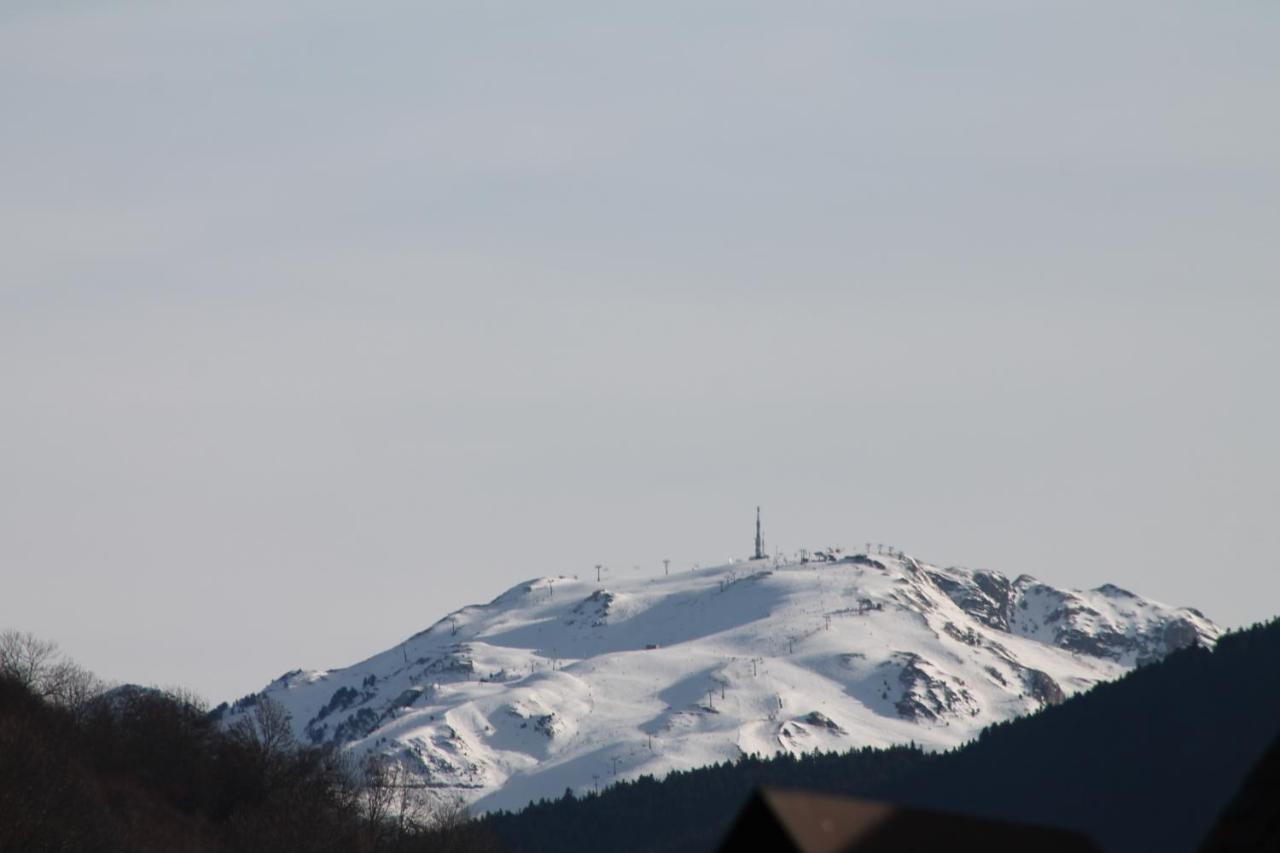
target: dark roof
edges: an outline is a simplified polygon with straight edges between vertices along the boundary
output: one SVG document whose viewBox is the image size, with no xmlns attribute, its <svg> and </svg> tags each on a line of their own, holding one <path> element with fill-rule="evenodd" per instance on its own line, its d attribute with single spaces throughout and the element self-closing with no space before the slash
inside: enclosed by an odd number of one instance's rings
<svg viewBox="0 0 1280 853">
<path fill-rule="evenodd" d="M 766 788 L 756 792 L 741 811 L 719 849 L 723 853 L 745 850 L 794 851 L 798 853 L 896 853 L 945 849 L 980 849 L 985 853 L 1096 853 L 1099 849 L 1089 838 L 1072 831 L 923 810 L 863 799 Z"/>
</svg>

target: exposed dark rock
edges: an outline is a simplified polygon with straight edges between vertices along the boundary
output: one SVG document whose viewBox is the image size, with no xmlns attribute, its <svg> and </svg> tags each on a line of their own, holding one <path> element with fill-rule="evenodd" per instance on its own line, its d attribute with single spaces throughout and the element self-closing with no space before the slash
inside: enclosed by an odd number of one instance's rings
<svg viewBox="0 0 1280 853">
<path fill-rule="evenodd" d="M 983 637 L 971 628 L 966 627 L 962 630 L 952 622 L 949 621 L 944 624 L 943 629 L 944 633 L 959 641 L 971 646 L 981 646 Z"/>
<path fill-rule="evenodd" d="M 811 725 L 829 730 L 838 733 L 844 733 L 844 731 L 840 726 L 820 712 L 815 710 L 804 716 L 803 721 Z"/>
<path fill-rule="evenodd" d="M 1103 630 L 1093 633 L 1073 627 L 1060 627 L 1056 633 L 1054 644 L 1063 649 L 1077 653 L 1096 657 L 1117 658 L 1136 647 L 1131 638 L 1113 631 Z M 1048 624 L 1064 621 L 1065 616 L 1064 611 L 1057 611 L 1048 618 Z"/>
<path fill-rule="evenodd" d="M 556 733 L 556 723 L 557 719 L 554 713 L 547 714 L 538 716 L 533 719 L 534 728 L 549 738 L 554 738 Z"/>
<path fill-rule="evenodd" d="M 303 670 L 299 669 L 294 669 L 283 674 L 273 681 L 271 686 L 277 685 L 289 687 L 297 677 L 303 674 Z"/>
<path fill-rule="evenodd" d="M 1014 588 L 1005 576 L 995 572 L 980 570 L 972 573 L 972 582 L 961 580 L 940 572 L 926 572 L 928 579 L 970 616 L 989 627 L 1006 632 L 1010 631 L 1010 620 L 1014 605 Z"/>
<path fill-rule="evenodd" d="M 1021 671 L 1027 692 L 1044 706 L 1058 705 L 1064 701 L 1066 697 L 1058 683 L 1046 673 L 1035 669 L 1027 668 Z"/>
<path fill-rule="evenodd" d="M 1023 586 L 1018 606 L 1026 610 L 1029 602 L 1049 611 L 1039 624 L 1023 615 L 1012 626 L 1015 632 L 1029 636 L 1043 636 L 1040 629 L 1047 628 L 1052 632 L 1050 642 L 1057 647 L 1082 655 L 1135 663 L 1140 665 L 1160 659 L 1172 651 L 1201 642 L 1211 642 L 1214 635 L 1206 635 L 1188 617 L 1180 616 L 1164 621 L 1148 622 L 1128 631 L 1116 630 L 1106 617 L 1077 594 L 1055 589 L 1031 580 L 1025 584 L 1021 579 L 1014 586 Z M 1104 585 L 1094 590 L 1114 599 L 1137 599 L 1132 594 L 1112 585 Z"/>
<path fill-rule="evenodd" d="M 600 627 L 606 625 L 612 605 L 617 598 L 613 593 L 603 589 L 598 589 L 574 606 L 565 623 L 571 625 L 580 623 L 595 627 Z"/>
<path fill-rule="evenodd" d="M 480 678 L 481 683 L 502 683 L 520 679 L 519 675 L 502 668 Z"/>
<path fill-rule="evenodd" d="M 420 671 L 420 676 L 427 675 L 455 675 L 470 677 L 475 671 L 474 663 L 471 657 L 471 647 L 462 643 L 454 646 L 444 655 L 432 661 Z"/>
<path fill-rule="evenodd" d="M 959 679 L 953 679 L 954 687 L 945 680 L 930 673 L 931 665 L 918 654 L 907 652 L 899 652 L 894 655 L 894 662 L 901 666 L 898 679 L 902 689 L 902 695 L 893 706 L 902 718 L 915 721 L 926 720 L 937 720 L 944 715 L 964 713 L 974 714 L 978 712 L 977 704 Z"/>
<path fill-rule="evenodd" d="M 1183 618 L 1179 618 L 1167 623 L 1164 627 L 1162 639 L 1168 653 L 1176 650 L 1198 644 L 1201 636 L 1193 623 Z"/>
<path fill-rule="evenodd" d="M 425 692 L 425 687 L 412 687 L 403 691 L 391 704 L 391 708 L 411 707 Z"/>
<path fill-rule="evenodd" d="M 924 614 L 935 609 L 935 604 L 926 597 L 917 586 L 912 585 L 905 589 L 892 592 L 889 597 L 914 614 L 923 618 Z"/>
<path fill-rule="evenodd" d="M 991 678 L 1002 686 L 1008 687 L 1008 681 L 999 670 L 992 666 L 988 666 L 983 669 L 991 676 Z"/>
</svg>

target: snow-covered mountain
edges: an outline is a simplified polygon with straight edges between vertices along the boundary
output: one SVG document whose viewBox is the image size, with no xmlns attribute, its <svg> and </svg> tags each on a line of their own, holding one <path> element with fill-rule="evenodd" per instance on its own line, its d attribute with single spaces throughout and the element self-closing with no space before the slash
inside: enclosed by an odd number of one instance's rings
<svg viewBox="0 0 1280 853">
<path fill-rule="evenodd" d="M 1059 590 L 1025 575 L 1012 580 L 998 572 L 936 567 L 899 553 L 844 554 L 829 549 L 804 560 L 753 560 L 656 576 L 539 578 L 519 584 L 483 606 L 464 607 L 386 652 L 344 669 L 289 672 L 261 692 L 285 706 L 299 739 L 392 756 L 441 794 L 460 795 L 478 810 L 519 807 L 533 799 L 605 786 L 614 780 L 702 765 L 748 753 L 800 752 L 913 742 L 937 749 L 960 744 L 991 723 L 1026 714 L 1190 643 L 1213 644 L 1221 631 L 1196 610 L 1164 606 L 1109 585 L 1086 591 Z M 228 722 L 249 711 L 252 697 L 222 711 Z"/>
</svg>

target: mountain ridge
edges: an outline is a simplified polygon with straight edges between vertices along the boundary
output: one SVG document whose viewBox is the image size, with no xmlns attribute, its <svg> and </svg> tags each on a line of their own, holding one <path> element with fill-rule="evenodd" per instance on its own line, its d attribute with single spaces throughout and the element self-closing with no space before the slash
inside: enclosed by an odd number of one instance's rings
<svg viewBox="0 0 1280 853">
<path fill-rule="evenodd" d="M 1195 609 L 1168 607 L 1108 584 L 1092 590 L 1062 590 L 1023 575 L 932 565 L 900 552 L 850 554 L 831 549 L 787 558 L 742 561 L 663 576 L 585 580 L 569 576 L 539 577 L 515 585 L 486 604 L 462 607 L 396 646 L 347 668 L 288 672 L 254 695 L 216 712 L 230 723 L 262 695 L 281 703 L 301 740 L 391 757 L 439 796 L 459 796 L 480 811 L 514 807 L 568 790 L 585 793 L 617 779 L 656 775 L 751 754 L 801 753 L 909 743 L 942 750 L 970 740 L 985 726 L 1033 712 L 1190 644 L 1211 646 L 1222 631 Z"/>
</svg>

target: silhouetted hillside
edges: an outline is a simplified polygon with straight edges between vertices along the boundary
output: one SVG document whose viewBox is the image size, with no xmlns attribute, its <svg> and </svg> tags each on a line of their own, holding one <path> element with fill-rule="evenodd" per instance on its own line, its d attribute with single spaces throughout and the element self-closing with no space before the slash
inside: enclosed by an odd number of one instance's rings
<svg viewBox="0 0 1280 853">
<path fill-rule="evenodd" d="M 1275 621 L 1225 636 L 1214 650 L 1189 648 L 1036 715 L 987 729 L 974 743 L 946 755 L 926 755 L 914 749 L 866 750 L 840 755 L 753 759 L 672 775 L 662 782 L 643 780 L 614 787 L 597 796 L 538 803 L 517 814 L 492 815 L 486 822 L 516 851 L 579 851 L 606 842 L 612 850 L 712 849 L 751 789 L 763 784 L 876 797 L 923 806 L 1076 829 L 1089 834 L 1110 850 L 1195 850 L 1254 762 L 1280 730 L 1280 622 Z"/>
<path fill-rule="evenodd" d="M 151 851 L 199 853 L 203 851 L 492 851 L 496 846 L 458 811 L 420 809 L 411 790 L 398 786 L 393 767 L 376 761 L 353 767 L 337 750 L 296 745 L 280 707 L 266 701 L 233 728 L 220 728 L 200 703 L 188 696 L 130 686 L 101 692 L 83 670 L 53 657 L 55 646 L 27 635 L 0 632 L 0 851 Z"/>
</svg>

